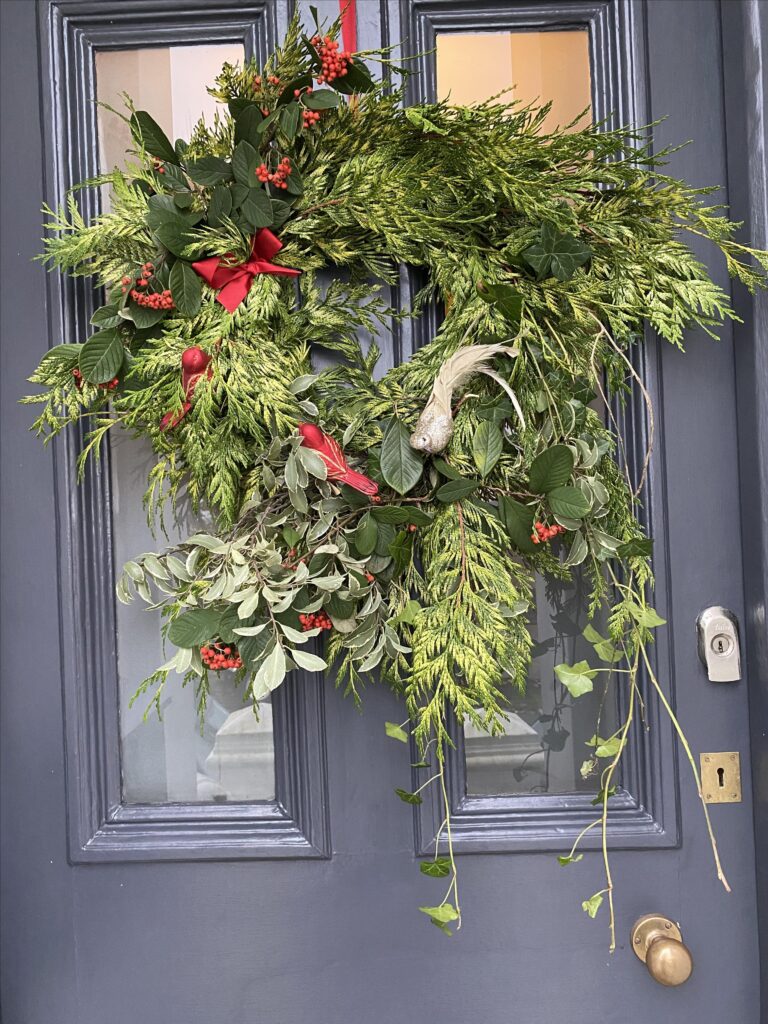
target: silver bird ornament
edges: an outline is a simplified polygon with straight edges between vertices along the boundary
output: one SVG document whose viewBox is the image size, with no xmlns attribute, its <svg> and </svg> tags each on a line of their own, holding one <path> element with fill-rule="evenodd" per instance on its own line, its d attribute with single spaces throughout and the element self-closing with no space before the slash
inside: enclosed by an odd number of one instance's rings
<svg viewBox="0 0 768 1024">
<path fill-rule="evenodd" d="M 445 450 L 454 430 L 452 403 L 454 391 L 468 380 L 473 373 L 481 373 L 493 379 L 508 394 L 523 428 L 525 423 L 521 407 L 515 394 L 507 382 L 486 365 L 497 355 L 503 353 L 513 358 L 518 355 L 519 349 L 502 343 L 465 346 L 443 363 L 435 379 L 432 391 L 409 440 L 412 448 L 434 455 Z"/>
</svg>

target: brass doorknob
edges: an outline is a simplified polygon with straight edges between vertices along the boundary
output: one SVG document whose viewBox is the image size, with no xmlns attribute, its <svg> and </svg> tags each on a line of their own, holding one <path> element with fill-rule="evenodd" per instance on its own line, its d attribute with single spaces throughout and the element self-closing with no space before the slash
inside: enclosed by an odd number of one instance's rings
<svg viewBox="0 0 768 1024">
<path fill-rule="evenodd" d="M 691 953 L 682 941 L 682 935 L 677 924 L 662 915 L 650 914 L 642 917 L 634 923 L 631 934 L 632 947 L 639 958 L 645 963 L 651 977 L 657 982 L 666 986 L 678 986 L 687 981 L 693 971 L 693 959 Z"/>
</svg>

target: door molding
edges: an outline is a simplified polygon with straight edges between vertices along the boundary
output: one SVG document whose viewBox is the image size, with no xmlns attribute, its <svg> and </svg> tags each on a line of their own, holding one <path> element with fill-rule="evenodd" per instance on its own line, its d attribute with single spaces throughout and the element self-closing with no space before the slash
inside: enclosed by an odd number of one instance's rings
<svg viewBox="0 0 768 1024">
<path fill-rule="evenodd" d="M 76 863 L 122 860 L 209 859 L 276 857 L 325 857 L 330 856 L 323 692 L 317 677 L 299 676 L 274 696 L 276 801 L 267 803 L 122 805 L 121 798 L 120 748 L 109 447 L 98 464 L 91 462 L 82 485 L 76 482 L 76 462 L 83 445 L 83 431 L 72 428 L 55 440 L 54 452 L 63 691 L 65 730 L 69 860 Z M 96 50 L 219 42 L 242 42 L 246 55 L 265 59 L 283 34 L 288 16 L 287 3 L 268 0 L 216 2 L 201 0 L 56 0 L 39 6 L 41 81 L 50 83 L 43 95 L 45 200 L 54 207 L 65 201 L 69 186 L 99 173 L 95 97 L 95 54 Z M 90 281 L 52 273 L 47 279 L 49 341 L 74 341 L 87 335 L 90 317 L 98 303 Z M 99 211 L 99 191 L 90 189 L 77 193 L 86 220 Z"/>
<path fill-rule="evenodd" d="M 588 31 L 594 117 L 609 127 L 646 124 L 647 96 L 646 27 L 644 7 L 631 0 L 536 0 L 512 5 L 504 0 L 403 0 L 389 6 L 389 43 L 402 37 L 417 72 L 407 81 L 406 98 L 408 103 L 427 103 L 436 100 L 435 40 L 439 32 L 500 32 L 580 29 Z M 447 770 L 454 848 L 460 852 L 566 850 L 596 815 L 589 794 L 525 796 L 467 796 L 462 729 L 455 721 L 450 725 L 454 747 L 447 756 Z M 646 701 L 648 729 L 633 731 L 621 784 L 609 805 L 608 839 L 614 849 L 675 848 L 681 844 L 678 769 L 671 726 L 659 713 L 658 701 Z M 633 363 L 652 396 L 657 420 L 656 450 L 643 498 L 649 536 L 655 537 L 656 606 L 665 618 L 669 593 L 663 434 L 659 345 L 649 331 L 644 344 L 633 352 Z M 639 480 L 648 436 L 643 396 L 635 389 L 622 407 L 617 403 L 612 410 L 622 428 L 631 474 Z M 414 808 L 415 845 L 418 855 L 434 853 L 435 836 L 443 818 L 439 794 L 427 786 L 422 804 Z M 661 680 L 668 680 L 673 701 L 672 622 L 653 650 L 654 668 Z M 420 345 L 433 336 L 441 319 L 434 303 L 417 327 Z M 421 787 L 429 775 L 425 769 L 413 769 L 413 790 Z M 584 848 L 598 848 L 600 836 L 588 832 L 583 841 Z M 648 693 L 647 680 L 640 678 L 641 693 Z"/>
</svg>

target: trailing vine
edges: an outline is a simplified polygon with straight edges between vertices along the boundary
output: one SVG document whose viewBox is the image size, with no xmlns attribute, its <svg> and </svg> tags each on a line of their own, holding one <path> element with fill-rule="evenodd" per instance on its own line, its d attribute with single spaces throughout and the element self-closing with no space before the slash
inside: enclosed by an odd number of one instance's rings
<svg viewBox="0 0 768 1024">
<path fill-rule="evenodd" d="M 590 660 L 555 666 L 556 677 L 573 700 L 592 690 L 599 675 L 624 691 L 625 715 L 611 735 L 592 737 L 582 773 L 597 780 L 599 812 L 561 863 L 580 860 L 579 842 L 594 828 L 601 829 L 606 885 L 582 904 L 593 918 L 605 899 L 614 948 L 613 886 L 607 848 L 607 819 L 622 757 L 642 707 L 641 678 L 671 718 L 699 785 L 694 759 L 648 653 L 661 619 L 652 607 L 652 543 L 643 530 L 639 504 L 650 448 L 639 480 L 632 479 L 611 405 L 635 387 L 651 403 L 630 359 L 646 328 L 681 348 L 685 330 L 698 325 L 710 334 L 735 313 L 685 239 L 704 237 L 723 254 L 729 273 L 751 289 L 764 287 L 768 256 L 734 240 L 735 226 L 699 190 L 663 173 L 666 152 L 653 154 L 644 132 L 593 125 L 543 132 L 547 108 L 512 106 L 503 96 L 467 109 L 443 102 L 405 108 L 402 90 L 374 82 L 365 62 L 381 61 L 395 77 L 403 74 L 387 52 L 348 54 L 338 49 L 338 23 L 309 37 L 295 18 L 282 45 L 262 67 L 225 65 L 212 91 L 227 111 L 173 144 L 146 111 L 126 111 L 135 146 L 129 164 L 73 188 L 64 209 L 49 210 L 44 258 L 53 268 L 92 279 L 105 293 L 90 339 L 51 348 L 31 378 L 44 391 L 25 400 L 42 405 L 34 427 L 46 440 L 80 419 L 90 424 L 81 467 L 115 427 L 149 439 L 156 454 L 144 497 L 148 518 L 162 527 L 164 512 L 181 498 L 216 515 L 216 529 L 125 563 L 116 593 L 123 602 L 137 596 L 161 613 L 171 654 L 136 694 L 157 708 L 171 672 L 194 686 L 204 715 L 211 672 L 230 671 L 257 706 L 293 671 L 333 671 L 337 684 L 359 701 L 365 680 L 374 673 L 403 697 L 408 719 L 385 727 L 393 739 L 414 744 L 446 811 L 432 857 L 420 870 L 449 882 L 442 902 L 420 908 L 443 931 L 462 920 L 445 772 L 449 715 L 494 735 L 502 729 L 508 705 L 502 687 L 525 688 L 532 647 L 529 617 L 536 574 L 567 582 L 577 570 L 590 585 Z M 433 339 L 405 362 L 379 375 L 376 336 L 431 299 L 446 311 Z M 387 296 L 403 265 L 420 270 L 426 283 L 406 315 Z M 110 185 L 111 207 L 86 223 L 78 209 L 76 189 Z M 311 355 L 322 348 L 333 357 L 327 369 L 315 369 Z M 422 793 L 397 790 L 405 803 L 418 804 Z M 707 816 L 718 875 L 726 884 Z"/>
</svg>

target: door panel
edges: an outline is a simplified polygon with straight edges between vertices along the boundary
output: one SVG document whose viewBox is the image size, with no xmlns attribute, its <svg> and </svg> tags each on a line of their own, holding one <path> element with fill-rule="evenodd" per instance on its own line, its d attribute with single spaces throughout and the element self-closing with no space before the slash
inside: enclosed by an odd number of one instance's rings
<svg viewBox="0 0 768 1024">
<path fill-rule="evenodd" d="M 670 623 L 656 648 L 657 663 L 696 750 L 740 750 L 745 800 L 712 809 L 723 861 L 734 891 L 728 896 L 716 880 L 695 788 L 674 750 L 670 729 L 650 706 L 650 733 L 639 738 L 622 783 L 628 796 L 611 817 L 619 948 L 609 957 L 605 927 L 582 914 L 580 901 L 602 886 L 599 854 L 589 852 L 578 866 L 562 869 L 553 855 L 587 812 L 589 796 L 573 792 L 467 792 L 461 745 L 451 767 L 451 789 L 458 826 L 464 927 L 450 940 L 428 925 L 415 907 L 429 901 L 431 881 L 418 874 L 417 857 L 434 836 L 431 806 L 411 818 L 391 790 L 411 786 L 408 752 L 385 737 L 382 722 L 405 717 L 393 694 L 369 686 L 362 715 L 327 682 L 286 688 L 275 711 L 276 801 L 240 802 L 123 803 L 119 754 L 118 677 L 111 561 L 124 555 L 112 518 L 119 512 L 109 461 L 78 490 L 72 480 L 77 438 L 43 452 L 27 432 L 29 413 L 15 404 L 27 374 L 48 345 L 83 333 L 93 300 L 85 283 L 62 282 L 29 261 L 39 248 L 40 197 L 53 202 L 70 183 L 96 171 L 95 54 L 144 46 L 238 44 L 263 56 L 285 24 L 288 3 L 147 0 L 143 3 L 5 0 L 3 18 L 4 241 L 2 279 L 14 301 L 3 303 L 3 690 L 3 1005 L 9 1024 L 198 1024 L 220 1022 L 379 1024 L 434 1016 L 446 1023 L 557 1020 L 635 1024 L 652 1019 L 759 1024 L 759 1005 L 746 680 L 728 687 L 708 683 L 696 654 L 694 622 L 703 605 L 724 604 L 742 617 L 742 595 L 733 350 L 728 329 L 719 344 L 691 335 L 686 356 L 650 341 L 640 368 L 655 397 L 659 435 L 648 494 L 650 525 L 656 539 L 659 610 Z M 657 146 L 693 135 L 697 144 L 673 156 L 671 170 L 696 184 L 726 182 L 719 5 L 713 0 L 690 4 L 612 0 L 514 4 L 481 0 L 362 0 L 358 5 L 360 47 L 405 39 L 408 54 L 425 53 L 441 33 L 579 31 L 588 34 L 595 111 L 621 120 L 671 117 L 656 129 Z M 633 920 L 652 910 L 679 920 L 696 964 L 693 978 L 678 992 L 655 986 L 627 946 Z M 433 310 L 417 324 L 392 335 L 384 362 L 391 362 L 427 339 L 440 311 Z M 412 99 L 435 94 L 435 58 L 426 56 Z M 631 404 L 625 419 L 628 439 L 642 452 L 643 419 Z M 404 271 L 397 301 L 406 303 L 411 282 Z M 320 16 L 338 13 L 336 0 L 322 0 Z"/>
</svg>

